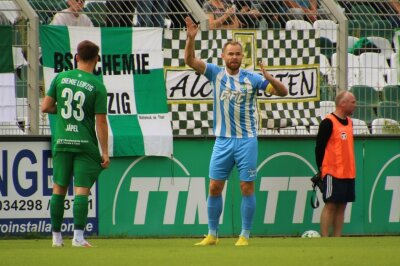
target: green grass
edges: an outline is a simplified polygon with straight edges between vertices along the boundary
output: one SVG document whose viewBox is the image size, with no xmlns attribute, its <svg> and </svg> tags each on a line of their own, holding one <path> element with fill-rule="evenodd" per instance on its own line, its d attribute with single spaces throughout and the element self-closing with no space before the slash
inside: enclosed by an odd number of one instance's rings
<svg viewBox="0 0 400 266">
<path fill-rule="evenodd" d="M 91 265 L 103 266 L 128 265 L 239 265 L 247 266 L 252 265 L 339 265 L 400 265 L 400 237 L 354 237 L 305 239 L 299 238 L 284 238 L 272 237 L 270 238 L 252 238 L 249 247 L 234 247 L 236 239 L 230 238 L 221 238 L 217 246 L 200 247 L 192 245 L 199 239 L 172 238 L 168 239 L 91 239 L 91 243 L 97 246 L 96 248 L 71 248 L 71 239 L 65 239 L 65 248 L 51 248 L 51 239 L 14 240 L 0 240 L 0 266 L 38 265 L 43 266 L 80 265 L 84 266 Z"/>
</svg>

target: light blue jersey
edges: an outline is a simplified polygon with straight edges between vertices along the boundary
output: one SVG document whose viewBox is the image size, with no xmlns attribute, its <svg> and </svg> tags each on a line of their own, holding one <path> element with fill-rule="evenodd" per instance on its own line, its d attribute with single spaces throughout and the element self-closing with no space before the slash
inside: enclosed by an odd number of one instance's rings
<svg viewBox="0 0 400 266">
<path fill-rule="evenodd" d="M 214 116 L 213 127 L 215 136 L 220 137 L 232 137 L 237 138 L 256 137 L 257 133 L 258 121 L 256 103 L 257 90 L 264 91 L 269 83 L 264 77 L 256 73 L 241 69 L 237 75 L 229 75 L 223 67 L 208 63 L 204 74 L 210 82 L 213 88 L 214 106 Z"/>
</svg>

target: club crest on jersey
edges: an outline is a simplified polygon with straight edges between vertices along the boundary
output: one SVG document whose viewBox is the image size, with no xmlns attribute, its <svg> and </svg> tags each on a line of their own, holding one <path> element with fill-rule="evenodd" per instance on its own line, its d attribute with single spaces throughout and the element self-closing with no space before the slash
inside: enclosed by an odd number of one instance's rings
<svg viewBox="0 0 400 266">
<path fill-rule="evenodd" d="M 347 139 L 347 135 L 346 132 L 341 132 L 341 138 L 342 140 L 346 140 Z"/>
<path fill-rule="evenodd" d="M 245 94 L 238 91 L 228 89 L 223 91 L 222 92 L 220 98 L 221 101 L 230 100 L 228 101 L 233 101 L 238 104 L 239 104 L 244 101 L 244 96 Z"/>
</svg>

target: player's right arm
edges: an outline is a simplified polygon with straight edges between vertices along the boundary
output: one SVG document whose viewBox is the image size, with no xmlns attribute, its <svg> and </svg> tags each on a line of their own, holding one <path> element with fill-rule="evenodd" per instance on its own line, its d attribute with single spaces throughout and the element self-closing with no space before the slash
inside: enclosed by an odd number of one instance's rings
<svg viewBox="0 0 400 266">
<path fill-rule="evenodd" d="M 56 89 L 57 77 L 52 80 L 49 90 L 47 94 L 43 100 L 41 106 L 41 111 L 44 113 L 49 113 L 53 114 L 57 113 L 56 97 Z"/>
<path fill-rule="evenodd" d="M 195 57 L 195 51 L 194 47 L 195 37 L 198 31 L 198 25 L 194 23 L 190 17 L 186 17 L 185 19 L 187 31 L 187 37 L 184 56 L 185 62 L 185 63 L 196 71 L 202 74 L 204 74 L 206 67 L 206 63 L 201 60 L 200 59 Z"/>
<path fill-rule="evenodd" d="M 333 130 L 333 124 L 331 120 L 326 118 L 320 123 L 316 140 L 315 155 L 316 160 L 316 164 L 320 172 L 321 168 L 325 153 L 325 150 Z"/>
<path fill-rule="evenodd" d="M 42 103 L 41 107 L 41 111 L 44 113 L 49 113 L 53 114 L 57 113 L 57 108 L 56 104 L 55 99 L 51 97 L 46 95 Z"/>
</svg>

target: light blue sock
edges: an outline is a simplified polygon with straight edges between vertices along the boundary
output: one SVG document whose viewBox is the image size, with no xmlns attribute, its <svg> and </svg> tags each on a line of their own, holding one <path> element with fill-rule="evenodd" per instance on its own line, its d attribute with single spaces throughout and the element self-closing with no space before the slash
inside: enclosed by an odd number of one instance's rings
<svg viewBox="0 0 400 266">
<path fill-rule="evenodd" d="M 242 224 L 242 229 L 241 236 L 243 236 L 247 238 L 249 238 L 250 232 L 252 225 L 254 217 L 256 205 L 256 199 L 254 194 L 253 194 L 249 196 L 242 196 L 241 208 Z"/>
<path fill-rule="evenodd" d="M 209 195 L 207 203 L 208 216 L 208 220 L 209 234 L 214 235 L 212 236 L 217 236 L 217 232 L 219 223 L 219 219 L 222 211 L 222 197 L 221 195 L 217 196 L 211 196 Z"/>
</svg>

